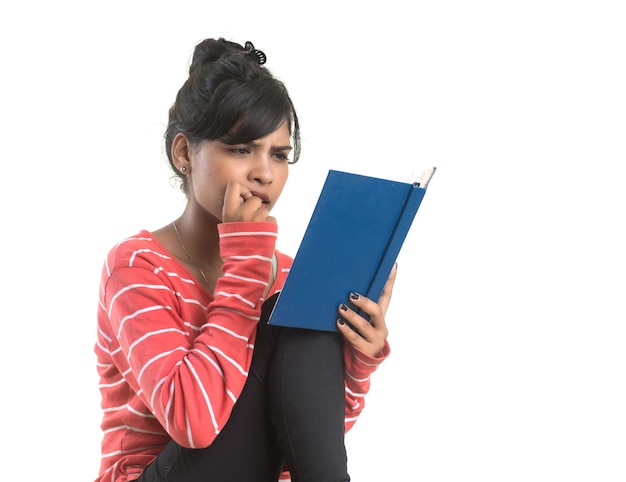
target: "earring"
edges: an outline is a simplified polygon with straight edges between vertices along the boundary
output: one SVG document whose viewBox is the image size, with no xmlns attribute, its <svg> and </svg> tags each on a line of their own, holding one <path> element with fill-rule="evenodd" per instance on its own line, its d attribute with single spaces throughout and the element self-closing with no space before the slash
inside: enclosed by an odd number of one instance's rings
<svg viewBox="0 0 626 482">
<path fill-rule="evenodd" d="M 187 169 L 187 167 L 186 166 L 182 166 L 180 169 L 182 173 L 185 173 Z"/>
</svg>

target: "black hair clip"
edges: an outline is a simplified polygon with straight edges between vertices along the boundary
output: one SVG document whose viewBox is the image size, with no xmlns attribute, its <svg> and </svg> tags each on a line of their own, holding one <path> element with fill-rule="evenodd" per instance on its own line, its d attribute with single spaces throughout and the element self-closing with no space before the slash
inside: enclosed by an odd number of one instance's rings
<svg viewBox="0 0 626 482">
<path fill-rule="evenodd" d="M 252 42 L 248 41 L 245 44 L 245 48 L 248 52 L 259 65 L 262 65 L 266 63 L 267 58 L 264 52 L 255 48 Z"/>
</svg>

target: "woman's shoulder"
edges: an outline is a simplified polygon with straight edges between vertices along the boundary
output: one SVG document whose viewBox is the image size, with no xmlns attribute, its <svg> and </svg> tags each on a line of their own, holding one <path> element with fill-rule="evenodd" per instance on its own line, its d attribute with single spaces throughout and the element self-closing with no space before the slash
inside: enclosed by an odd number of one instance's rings
<svg viewBox="0 0 626 482">
<path fill-rule="evenodd" d="M 123 238 L 112 247 L 109 252 L 118 255 L 122 253 L 134 252 L 134 251 L 142 249 L 156 249 L 160 250 L 163 249 L 149 230 L 141 230 L 138 232 L 130 236 Z"/>
<path fill-rule="evenodd" d="M 135 234 L 127 237 L 121 240 L 110 249 L 107 255 L 106 261 L 110 269 L 117 267 L 130 267 L 139 265 L 146 262 L 153 264 L 150 259 L 159 260 L 158 264 L 171 259 L 171 255 L 167 251 L 152 234 L 152 233 L 146 230 L 141 230 Z"/>
</svg>

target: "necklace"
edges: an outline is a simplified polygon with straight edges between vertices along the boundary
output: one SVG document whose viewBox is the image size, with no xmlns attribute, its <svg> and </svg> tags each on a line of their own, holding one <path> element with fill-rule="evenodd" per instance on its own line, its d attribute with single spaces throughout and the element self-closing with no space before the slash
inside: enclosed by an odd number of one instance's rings
<svg viewBox="0 0 626 482">
<path fill-rule="evenodd" d="M 199 271 L 207 288 L 211 291 L 213 291 L 209 284 L 206 276 L 203 270 L 200 265 L 192 261 L 192 260 L 182 240 L 177 227 L 177 226 L 174 220 L 171 224 L 173 227 L 180 245 L 184 252 L 190 264 L 198 268 Z"/>
</svg>

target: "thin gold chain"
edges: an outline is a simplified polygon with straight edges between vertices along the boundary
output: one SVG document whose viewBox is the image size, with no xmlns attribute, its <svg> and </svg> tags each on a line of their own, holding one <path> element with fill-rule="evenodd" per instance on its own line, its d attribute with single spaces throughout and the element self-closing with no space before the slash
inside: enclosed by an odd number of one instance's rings
<svg viewBox="0 0 626 482">
<path fill-rule="evenodd" d="M 192 260 L 182 240 L 177 227 L 177 226 L 174 220 L 172 223 L 173 227 L 180 245 L 184 252 L 190 264 L 198 268 L 206 286 L 212 291 L 212 289 L 208 282 L 207 278 L 203 270 L 200 265 L 192 261 Z"/>
</svg>

